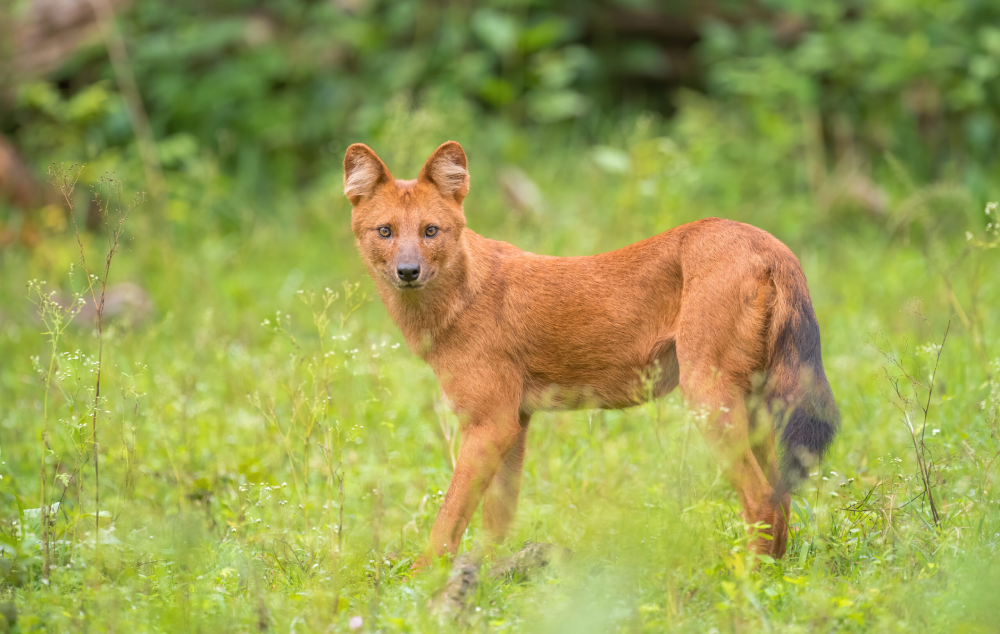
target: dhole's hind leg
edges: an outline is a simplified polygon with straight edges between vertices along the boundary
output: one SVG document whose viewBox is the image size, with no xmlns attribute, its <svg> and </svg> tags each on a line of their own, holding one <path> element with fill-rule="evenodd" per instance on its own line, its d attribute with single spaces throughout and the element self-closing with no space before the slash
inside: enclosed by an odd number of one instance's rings
<svg viewBox="0 0 1000 634">
<path fill-rule="evenodd" d="M 718 371 L 697 361 L 685 363 L 685 359 L 681 357 L 681 387 L 689 406 L 694 412 L 702 431 L 728 480 L 736 491 L 742 507 L 744 520 L 748 525 L 761 524 L 767 526 L 759 530 L 751 548 L 756 553 L 779 557 L 784 554 L 787 537 L 786 513 L 780 500 L 757 460 L 750 441 L 747 411 L 742 390 L 731 381 L 726 380 Z"/>
<path fill-rule="evenodd" d="M 754 451 L 758 438 L 751 437 L 746 398 L 752 391 L 754 375 L 765 366 L 768 353 L 766 331 L 775 297 L 775 288 L 766 269 L 754 269 L 752 263 L 743 262 L 744 272 L 736 273 L 739 265 L 715 270 L 709 275 L 698 278 L 684 295 L 676 336 L 681 388 L 689 404 L 697 413 L 703 432 L 740 500 L 747 524 L 765 524 L 770 527 L 760 531 L 751 546 L 755 552 L 778 557 L 783 556 L 787 537 L 787 520 L 781 497 L 775 494 L 776 470 L 768 456 L 773 452 L 773 438 Z"/>
<path fill-rule="evenodd" d="M 528 420 L 530 415 L 522 414 L 520 419 L 521 430 L 517 438 L 504 457 L 485 494 L 483 505 L 483 526 L 490 539 L 500 544 L 505 538 L 510 525 L 515 515 L 521 483 L 526 442 Z"/>
<path fill-rule="evenodd" d="M 786 525 L 790 516 L 790 495 L 787 491 L 782 479 L 776 454 L 774 425 L 768 414 L 756 419 L 756 426 L 752 429 L 750 434 L 751 448 L 759 466 L 766 477 L 771 487 L 774 491 L 773 501 L 780 504 L 782 514 Z M 780 558 L 786 552 L 787 538 L 787 530 L 774 534 L 773 553 Z"/>
</svg>

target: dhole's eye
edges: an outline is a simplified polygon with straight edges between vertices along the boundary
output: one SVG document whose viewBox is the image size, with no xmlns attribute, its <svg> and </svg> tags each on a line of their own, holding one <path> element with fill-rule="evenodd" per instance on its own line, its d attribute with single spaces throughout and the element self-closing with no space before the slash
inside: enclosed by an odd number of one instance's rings
<svg viewBox="0 0 1000 634">
<path fill-rule="evenodd" d="M 425 232 L 425 236 L 428 237 L 434 237 L 438 232 L 438 228 L 435 226 L 430 226 L 426 228 Z"/>
<path fill-rule="evenodd" d="M 390 237 L 393 234 L 390 228 L 386 226 L 382 226 L 378 228 L 378 232 L 381 237 L 386 238 Z"/>
</svg>

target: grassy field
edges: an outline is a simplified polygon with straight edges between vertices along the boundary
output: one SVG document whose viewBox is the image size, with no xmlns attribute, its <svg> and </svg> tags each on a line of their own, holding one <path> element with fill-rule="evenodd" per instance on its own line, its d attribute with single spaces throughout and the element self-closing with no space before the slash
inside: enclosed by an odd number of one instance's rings
<svg viewBox="0 0 1000 634">
<path fill-rule="evenodd" d="M 158 632 L 499 631 L 632 632 L 685 631 L 999 631 L 1000 627 L 1000 440 L 998 436 L 1000 264 L 993 213 L 958 185 L 914 182 L 901 167 L 872 176 L 889 203 L 873 211 L 840 191 L 833 170 L 817 185 L 797 141 L 758 140 L 708 105 L 692 106 L 673 124 L 635 117 L 587 133 L 603 144 L 477 127 L 462 112 L 405 111 L 371 143 L 400 178 L 415 174 L 425 156 L 445 138 L 461 140 L 470 158 L 472 189 L 465 206 L 470 228 L 538 253 L 574 255 L 607 251 L 696 218 L 716 215 L 756 224 L 788 243 L 803 264 L 821 328 L 826 369 L 843 416 L 843 430 L 814 477 L 794 496 L 793 532 L 784 561 L 753 561 L 736 501 L 677 394 L 633 410 L 542 414 L 533 417 L 517 526 L 497 557 L 516 551 L 526 539 L 571 548 L 573 559 L 524 580 L 482 581 L 462 621 L 441 623 L 424 607 L 448 576 L 448 562 L 412 578 L 408 566 L 422 549 L 450 478 L 457 420 L 439 404 L 437 383 L 390 323 L 355 253 L 335 156 L 322 182 L 261 200 L 229 186 L 206 159 L 169 175 L 169 199 L 146 202 L 129 216 L 108 284 L 135 283 L 151 298 L 149 310 L 118 313 L 101 324 L 79 314 L 52 345 L 51 306 L 44 322 L 34 304 L 51 289 L 66 295 L 87 288 L 74 229 L 55 218 L 41 247 L 0 251 L 0 598 L 19 631 Z M 517 208 L 503 192 L 511 163 L 538 183 L 542 202 Z M 82 234 L 90 272 L 102 277 L 107 246 L 103 232 Z M 478 517 L 464 538 L 469 551 L 481 536 Z M 104 165 L 86 167 L 85 180 L 96 181 Z M 124 198 L 130 201 L 134 175 L 125 172 Z M 101 375 L 96 419 L 94 385 Z M 45 575 L 45 541 L 52 569 Z"/>
</svg>

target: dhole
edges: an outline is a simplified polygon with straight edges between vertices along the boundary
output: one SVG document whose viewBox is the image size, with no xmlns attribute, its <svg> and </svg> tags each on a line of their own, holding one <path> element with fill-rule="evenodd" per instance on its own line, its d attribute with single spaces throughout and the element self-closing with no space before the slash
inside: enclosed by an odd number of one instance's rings
<svg viewBox="0 0 1000 634">
<path fill-rule="evenodd" d="M 484 238 L 467 228 L 462 203 L 470 187 L 466 155 L 458 142 L 443 143 L 427 160 L 416 180 L 395 180 L 382 160 L 367 145 L 353 144 L 345 152 L 344 190 L 353 207 L 351 224 L 358 248 L 386 307 L 412 349 L 432 367 L 453 410 L 461 418 L 461 446 L 450 485 L 417 568 L 445 552 L 455 552 L 471 517 L 482 499 L 484 529 L 496 540 L 502 539 L 515 513 L 530 417 L 539 409 L 624 408 L 643 402 L 652 377 L 654 398 L 679 386 L 741 502 L 745 522 L 767 525 L 751 545 L 758 552 L 780 557 L 786 548 L 791 487 L 803 479 L 831 442 L 840 418 L 821 363 L 819 330 L 801 267 L 789 249 L 767 232 L 745 224 L 713 218 L 693 222 L 612 252 L 588 257 L 553 257 L 526 253 L 509 244 Z M 775 431 L 780 428 L 783 447 L 780 461 L 775 452 Z"/>
</svg>

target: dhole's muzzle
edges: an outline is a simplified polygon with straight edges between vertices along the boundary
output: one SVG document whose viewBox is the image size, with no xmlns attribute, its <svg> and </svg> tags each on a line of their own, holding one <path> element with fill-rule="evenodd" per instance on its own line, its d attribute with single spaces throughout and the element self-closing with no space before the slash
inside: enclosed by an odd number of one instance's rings
<svg viewBox="0 0 1000 634">
<path fill-rule="evenodd" d="M 418 247 L 413 244 L 406 244 L 400 248 L 395 259 L 395 270 L 396 276 L 394 283 L 398 288 L 417 289 L 421 287 L 432 274 L 426 265 Z"/>
</svg>

